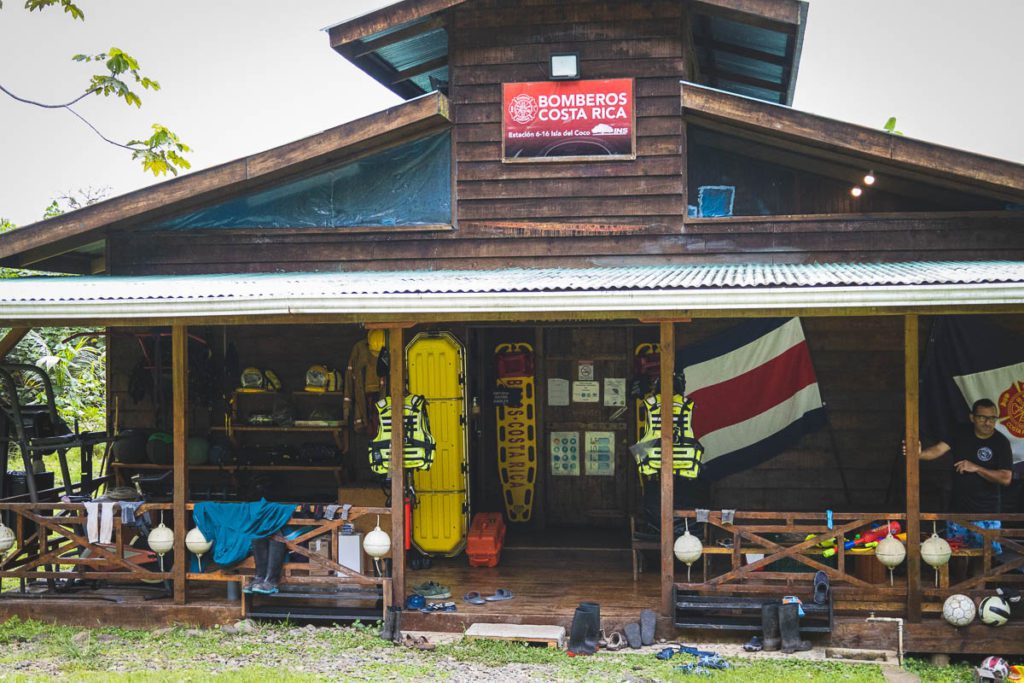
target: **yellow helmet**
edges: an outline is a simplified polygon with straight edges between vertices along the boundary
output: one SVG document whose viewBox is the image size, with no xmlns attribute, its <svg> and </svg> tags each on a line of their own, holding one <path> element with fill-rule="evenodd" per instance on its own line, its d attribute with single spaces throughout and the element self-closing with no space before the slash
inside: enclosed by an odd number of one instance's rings
<svg viewBox="0 0 1024 683">
<path fill-rule="evenodd" d="M 385 331 L 381 329 L 372 329 L 368 331 L 367 339 L 370 352 L 374 355 L 378 355 L 385 345 L 386 339 Z"/>
</svg>

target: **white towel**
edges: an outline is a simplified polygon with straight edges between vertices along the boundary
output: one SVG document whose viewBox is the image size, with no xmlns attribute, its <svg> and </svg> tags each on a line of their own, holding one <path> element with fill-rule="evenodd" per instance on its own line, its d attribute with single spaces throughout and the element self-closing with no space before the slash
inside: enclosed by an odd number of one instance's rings
<svg viewBox="0 0 1024 683">
<path fill-rule="evenodd" d="M 87 519 L 86 524 L 87 536 L 89 543 L 97 543 L 99 539 L 99 503 L 93 502 L 85 502 L 84 505 Z"/>
<path fill-rule="evenodd" d="M 99 542 L 103 544 L 111 544 L 113 536 L 113 515 L 115 503 L 111 502 L 104 502 L 100 504 L 100 517 Z"/>
</svg>

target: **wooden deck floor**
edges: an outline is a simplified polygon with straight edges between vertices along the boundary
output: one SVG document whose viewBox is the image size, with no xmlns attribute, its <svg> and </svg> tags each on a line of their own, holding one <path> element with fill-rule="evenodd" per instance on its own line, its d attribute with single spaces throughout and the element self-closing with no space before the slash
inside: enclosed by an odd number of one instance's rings
<svg viewBox="0 0 1024 683">
<path fill-rule="evenodd" d="M 660 591 L 657 572 L 646 572 L 634 583 L 628 549 L 556 548 L 538 546 L 506 549 L 497 568 L 469 568 L 465 558 L 437 559 L 430 570 L 408 571 L 408 587 L 429 579 L 450 586 L 457 613 L 404 612 L 402 624 L 405 630 L 461 632 L 476 622 L 570 626 L 576 605 L 585 600 L 600 603 L 603 627 L 610 632 L 638 619 L 642 608 L 657 609 Z M 148 594 L 127 586 L 55 597 L 18 596 L 7 592 L 0 597 L 0 621 L 13 616 L 82 626 L 113 625 L 138 628 L 156 628 L 172 624 L 203 626 L 233 622 L 241 617 L 241 604 L 227 601 L 223 584 L 192 584 L 189 604 L 179 607 L 167 599 L 145 601 Z M 935 615 L 928 615 L 920 624 L 904 624 L 905 651 L 913 653 L 955 653 L 1024 655 L 1024 619 L 996 629 L 976 623 L 961 629 L 951 627 Z M 895 623 L 868 623 L 866 614 L 837 616 L 832 636 L 812 638 L 815 644 L 841 647 L 896 650 L 897 634 Z M 746 641 L 750 634 L 676 632 L 667 618 L 658 618 L 658 636 L 695 643 L 722 640 Z M 491 595 L 498 588 L 506 588 L 516 596 L 511 600 L 473 606 L 462 599 L 469 590 Z"/>
</svg>

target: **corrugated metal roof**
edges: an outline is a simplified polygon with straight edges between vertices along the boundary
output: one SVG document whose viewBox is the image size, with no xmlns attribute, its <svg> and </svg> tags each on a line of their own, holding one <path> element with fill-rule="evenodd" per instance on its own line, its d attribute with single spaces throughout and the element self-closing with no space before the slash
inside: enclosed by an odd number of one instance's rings
<svg viewBox="0 0 1024 683">
<path fill-rule="evenodd" d="M 915 262 L 859 264 L 786 264 L 682 265 L 576 268 L 514 268 L 486 271 L 459 270 L 321 273 L 290 273 L 120 277 L 110 276 L 7 279 L 0 281 L 0 302 L 23 302 L 164 299 L 246 299 L 266 297 L 306 297 L 352 295 L 426 294 L 478 294 L 485 293 L 643 291 L 689 289 L 930 285 L 967 285 L 977 283 L 1024 283 L 1024 262 L 994 261 L 990 262 Z"/>
<path fill-rule="evenodd" d="M 364 315 L 444 313 L 468 318 L 499 312 L 593 314 L 646 311 L 687 310 L 715 311 L 802 308 L 910 307 L 1024 305 L 1024 262 L 914 262 L 883 264 L 788 264 L 670 265 L 580 268 L 513 268 L 498 270 L 243 274 L 175 276 L 25 278 L 0 281 L 0 320 L 88 320 L 123 318 L 250 316 L 277 315 Z"/>
</svg>

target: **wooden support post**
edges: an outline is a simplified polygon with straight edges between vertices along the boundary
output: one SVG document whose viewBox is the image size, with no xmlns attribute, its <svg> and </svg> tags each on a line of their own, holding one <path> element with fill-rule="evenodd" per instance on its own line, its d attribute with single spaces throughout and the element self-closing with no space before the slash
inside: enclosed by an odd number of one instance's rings
<svg viewBox="0 0 1024 683">
<path fill-rule="evenodd" d="M 173 569 L 174 603 L 183 605 L 186 601 L 186 577 L 188 561 L 185 544 L 188 491 L 187 459 L 186 452 L 188 433 L 187 417 L 188 397 L 188 328 L 183 325 L 174 325 L 172 329 L 172 376 L 173 398 L 173 512 L 174 550 L 175 561 Z"/>
<path fill-rule="evenodd" d="M 660 322 L 660 379 L 662 427 L 661 432 L 661 505 L 660 510 L 661 532 L 661 609 L 663 616 L 672 617 L 674 610 L 672 596 L 674 580 L 674 499 L 672 426 L 674 425 L 673 406 L 673 381 L 675 354 L 674 322 Z"/>
<path fill-rule="evenodd" d="M 388 345 L 390 365 L 389 389 L 392 408 L 391 458 L 390 463 L 392 532 L 392 605 L 404 605 L 405 582 L 404 577 L 405 549 L 404 480 L 404 400 L 405 394 L 404 371 L 404 344 L 402 327 L 391 327 L 388 331 Z"/>
<path fill-rule="evenodd" d="M 919 412 L 919 322 L 917 314 L 905 315 L 904 325 L 905 339 L 905 421 L 906 469 L 907 597 L 907 619 L 911 622 L 921 622 L 921 590 L 920 519 L 920 457 Z"/>
<path fill-rule="evenodd" d="M 29 327 L 15 327 L 10 329 L 6 335 L 0 341 L 0 361 L 2 361 L 13 348 L 33 329 Z"/>
</svg>

